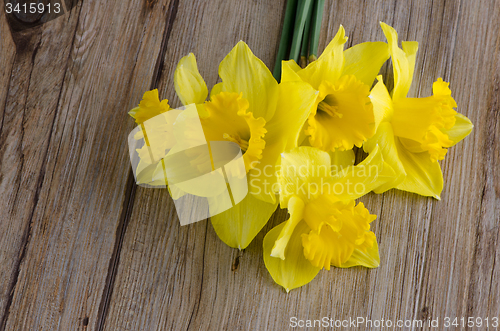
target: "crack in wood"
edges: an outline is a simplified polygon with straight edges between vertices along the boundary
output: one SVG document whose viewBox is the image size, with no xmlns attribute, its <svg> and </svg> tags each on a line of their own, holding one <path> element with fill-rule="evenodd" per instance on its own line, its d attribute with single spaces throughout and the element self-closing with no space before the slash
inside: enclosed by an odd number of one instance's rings
<svg viewBox="0 0 500 331">
<path fill-rule="evenodd" d="M 163 69 L 164 65 L 164 59 L 167 48 L 168 41 L 169 41 L 174 22 L 176 17 L 179 5 L 179 0 L 172 0 L 172 1 L 167 12 L 171 13 L 167 17 L 165 30 L 162 42 L 160 47 L 160 51 L 156 62 L 151 87 L 151 89 L 157 88 L 162 76 Z"/>
<path fill-rule="evenodd" d="M 46 163 L 45 163 L 41 170 L 41 174 L 38 179 L 33 201 L 33 207 L 30 213 L 29 220 L 22 237 L 22 245 L 18 260 L 16 261 L 12 280 L 9 286 L 9 294 L 3 315 L 0 321 L 0 330 L 5 330 L 6 324 L 9 316 L 15 290 L 18 280 L 20 272 L 20 267 L 24 260 L 26 255 L 27 247 L 29 244 L 32 232 L 34 212 L 38 203 L 40 191 L 42 186 L 46 169 L 45 167 Z M 25 99 L 27 99 L 29 94 L 29 84 L 31 81 L 31 76 L 33 71 L 35 58 L 42 40 L 39 39 L 36 43 L 32 50 L 30 67 L 31 67 L 28 80 L 28 85 Z M 21 169 L 19 173 L 19 183 L 18 188 L 16 191 L 16 200 L 21 186 L 22 176 L 22 170 L 24 167 L 24 154 L 22 150 L 22 146 L 20 143 L 19 147 Z M 21 55 L 19 60 L 17 57 L 12 67 L 14 68 L 16 64 L 22 65 L 25 58 L 30 53 L 25 53 Z M 26 110 L 26 106 L 27 102 L 25 100 L 25 105 L 23 109 L 23 120 L 21 124 L 22 131 L 21 136 L 21 141 L 24 141 L 24 114 Z"/>
<path fill-rule="evenodd" d="M 33 219 L 38 203 L 42 186 L 45 178 L 47 162 L 45 162 L 42 167 L 37 183 L 33 200 L 33 206 L 30 214 L 28 223 L 22 237 L 22 243 L 19 258 L 16 262 L 12 279 L 8 292 L 9 294 L 5 308 L 0 320 L 0 331 L 5 330 L 10 314 L 10 311 L 16 287 L 19 279 L 21 265 L 24 261 L 29 243 L 31 238 L 33 226 Z M 30 52 L 26 53 L 26 49 L 29 49 L 27 37 L 27 33 L 18 31 L 11 30 L 12 36 L 16 46 L 16 55 L 13 62 L 9 79 L 9 87 L 12 81 L 12 74 L 16 65 L 22 64 L 24 56 L 31 56 L 31 68 L 28 80 L 28 89 L 26 92 L 26 100 L 29 95 L 29 85 L 31 81 L 31 77 L 35 63 L 35 59 L 42 42 L 41 32 L 40 28 L 36 28 L 28 34 L 30 38 L 39 37 L 35 45 Z M 55 110 L 57 111 L 64 84 L 61 84 Z M 52 135 L 49 135 L 49 140 L 44 154 L 43 159 L 47 158 L 50 142 Z M 7 96 L 5 102 L 3 115 L 5 114 L 9 98 Z M 71 47 L 73 46 L 74 38 L 77 30 L 75 26 Z M 2 122 L 0 126 L 0 132 L 2 132 L 4 120 L 2 116 Z M 20 165 L 24 165 L 24 156 L 21 149 L 22 160 Z M 57 116 L 54 113 L 53 128 Z M 70 54 L 66 61 L 66 68 L 70 58 Z M 25 113 L 27 105 L 26 101 L 23 110 Z M 24 125 L 24 114 L 23 116 L 23 123 L 20 124 L 22 129 Z M 22 56 L 19 61 L 18 56 Z M 25 138 L 22 136 L 21 141 Z"/>
<path fill-rule="evenodd" d="M 108 272 L 105 283 L 101 302 L 100 303 L 98 311 L 98 315 L 95 330 L 104 330 L 104 325 L 107 315 L 109 305 L 113 291 L 115 281 L 119 263 L 121 250 L 127 227 L 131 217 L 136 190 L 136 186 L 132 170 L 130 170 L 127 181 L 125 197 L 123 204 L 122 215 L 116 231 L 115 240 L 115 244 L 108 268 Z"/>
</svg>

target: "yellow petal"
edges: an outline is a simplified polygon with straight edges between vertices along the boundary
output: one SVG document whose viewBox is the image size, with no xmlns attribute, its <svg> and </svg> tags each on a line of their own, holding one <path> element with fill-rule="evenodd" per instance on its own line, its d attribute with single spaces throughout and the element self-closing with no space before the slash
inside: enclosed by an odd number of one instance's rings
<svg viewBox="0 0 500 331">
<path fill-rule="evenodd" d="M 344 51 L 345 63 L 342 75 L 354 75 L 359 80 L 368 86 L 372 86 L 374 79 L 378 74 L 382 65 L 389 57 L 388 45 L 383 42 L 367 42 L 358 44 Z"/>
<path fill-rule="evenodd" d="M 139 106 L 133 109 L 128 114 L 135 119 L 137 124 L 140 124 L 156 116 L 169 110 L 170 108 L 167 99 L 160 101 L 158 91 L 159 90 L 155 89 L 150 91 L 145 92 L 143 98 L 140 103 Z"/>
<path fill-rule="evenodd" d="M 425 196 L 431 196 L 439 200 L 441 192 L 443 188 L 443 178 L 440 166 L 437 161 L 432 161 L 429 154 L 427 152 L 417 153 L 413 153 L 407 150 L 396 138 L 396 144 L 398 151 L 399 158 L 406 172 L 406 176 L 403 182 L 395 187 L 398 189 L 415 193 Z"/>
<path fill-rule="evenodd" d="M 278 96 L 278 84 L 265 64 L 253 54 L 249 48 L 244 42 L 240 41 L 222 61 L 219 67 L 219 75 L 223 82 L 223 91 L 238 93 L 242 93 L 244 98 L 249 101 L 249 110 L 256 118 L 262 117 L 267 121 L 273 117 L 277 102 Z"/>
<path fill-rule="evenodd" d="M 210 97 L 214 96 L 222 92 L 223 87 L 223 83 L 222 82 L 214 85 L 210 93 Z"/>
<path fill-rule="evenodd" d="M 211 222 L 217 234 L 221 240 L 229 246 L 234 248 L 243 249 L 247 247 L 267 222 L 276 209 L 278 203 L 267 203 L 255 198 L 250 192 L 241 202 L 226 211 L 211 217 Z"/>
<path fill-rule="evenodd" d="M 392 99 L 384 83 L 381 75 L 377 76 L 378 81 L 371 91 L 369 96 L 373 106 L 374 117 L 375 123 L 375 131 L 377 131 L 379 126 L 382 121 L 391 121 L 393 113 L 393 106 Z"/>
<path fill-rule="evenodd" d="M 453 142 L 450 146 L 454 145 L 463 139 L 468 135 L 469 135 L 472 130 L 474 126 L 469 119 L 465 116 L 461 114 L 457 113 L 455 116 L 456 121 L 454 126 L 450 129 L 441 129 L 441 131 L 447 135 L 449 139 Z"/>
<path fill-rule="evenodd" d="M 333 152 L 329 152 L 331 159 L 332 169 L 333 167 L 344 168 L 354 165 L 355 159 L 355 154 L 353 150 L 352 149 L 350 150 L 341 151 L 339 150 Z"/>
<path fill-rule="evenodd" d="M 288 292 L 293 289 L 300 287 L 310 282 L 317 274 L 321 269 L 313 266 L 304 256 L 301 239 L 301 235 L 311 231 L 305 222 L 300 222 L 295 228 L 287 246 L 285 252 L 286 259 L 284 260 L 271 256 L 271 252 L 276 240 L 284 227 L 284 223 L 277 226 L 268 232 L 265 237 L 263 243 L 263 252 L 264 262 L 266 267 L 274 281 L 281 286 Z"/>
<path fill-rule="evenodd" d="M 410 88 L 412 81 L 415 63 L 415 59 L 418 48 L 418 42 L 403 42 L 403 49 L 398 47 L 398 36 L 396 30 L 383 22 L 379 22 L 387 39 L 392 60 L 394 73 L 394 89 L 392 94 L 394 100 L 406 97 Z"/>
<path fill-rule="evenodd" d="M 380 147 L 377 144 L 367 158 L 357 165 L 343 169 L 337 176 L 333 178 L 331 187 L 328 191 L 324 190 L 325 194 L 332 196 L 339 200 L 347 201 L 356 199 L 377 188 L 389 182 L 393 181 L 396 174 L 393 168 L 385 161 Z"/>
<path fill-rule="evenodd" d="M 311 145 L 326 151 L 338 149 L 343 150 L 351 149 L 355 146 L 360 147 L 364 141 L 375 133 L 375 123 L 373 109 L 369 96 L 369 87 L 352 76 L 344 76 L 334 84 L 328 81 L 324 81 L 319 88 L 322 101 L 318 105 L 317 111 L 313 111 L 308 118 L 308 127 L 305 133 L 310 136 L 309 140 Z"/>
<path fill-rule="evenodd" d="M 314 88 L 318 90 L 321 83 L 325 80 L 332 82 L 336 81 L 340 78 L 344 64 L 344 55 L 343 51 L 344 45 L 347 40 L 343 26 L 341 25 L 337 33 L 333 39 L 325 49 L 322 54 L 317 60 L 312 62 L 304 69 L 298 72 L 298 74 L 302 79 L 310 84 Z"/>
<path fill-rule="evenodd" d="M 377 268 L 380 264 L 380 259 L 378 245 L 376 239 L 374 239 L 371 248 L 365 248 L 363 249 L 359 248 L 355 248 L 350 258 L 344 263 L 339 267 L 343 268 L 347 268 L 355 266 L 363 266 L 369 268 Z"/>
<path fill-rule="evenodd" d="M 382 193 L 390 189 L 394 188 L 403 181 L 406 175 L 404 167 L 399 158 L 398 151 L 396 144 L 394 135 L 391 124 L 387 122 L 382 122 L 375 135 L 371 138 L 363 145 L 363 149 L 370 154 L 374 151 L 377 146 L 379 147 L 384 160 L 394 169 L 395 173 L 394 178 L 373 189 L 375 193 Z"/>
<path fill-rule="evenodd" d="M 346 168 L 331 166 L 329 154 L 312 147 L 299 147 L 283 154 L 280 169 L 278 173 L 280 188 L 280 205 L 286 208 L 290 197 L 297 196 L 307 204 L 323 195 L 332 203 L 339 201 L 347 201 L 356 199 L 386 183 L 393 180 L 396 175 L 391 166 L 384 160 L 379 147 L 375 146 L 371 154 L 362 162 L 356 166 L 350 166 Z"/>
<path fill-rule="evenodd" d="M 276 240 L 271 252 L 271 256 L 279 258 L 283 260 L 285 259 L 285 253 L 286 247 L 294 230 L 298 223 L 302 220 L 303 216 L 304 202 L 300 198 L 296 197 L 292 197 L 288 203 L 288 210 L 290 214 L 290 218 L 283 224 L 285 224 Z"/>
<path fill-rule="evenodd" d="M 321 192 L 321 186 L 330 176 L 331 166 L 331 162 L 329 154 L 316 148 L 308 147 L 299 147 L 282 154 L 281 161 L 281 165 L 278 173 L 280 188 L 280 204 L 282 208 L 288 207 L 288 202 L 293 196 L 297 196 L 303 201 L 307 203 L 309 200 L 317 198 Z"/>
<path fill-rule="evenodd" d="M 289 82 L 280 84 L 279 89 L 279 102 L 275 114 L 273 118 L 266 127 L 269 131 L 273 133 L 268 140 L 271 144 L 273 141 L 282 140 L 286 143 L 284 151 L 297 147 L 298 143 L 299 134 L 307 118 L 314 106 L 318 93 L 305 82 L 297 81 L 295 82 Z"/>
<path fill-rule="evenodd" d="M 261 160 L 255 164 L 255 169 L 249 173 L 250 183 L 250 191 L 265 201 L 271 202 L 275 202 L 275 192 L 272 188 L 276 188 L 277 184 L 276 172 L 275 168 L 281 159 L 281 153 L 297 146 L 297 141 L 304 122 L 315 103 L 316 97 L 316 92 L 307 83 L 300 81 L 284 82 L 279 85 L 279 101 L 273 118 L 266 124 L 265 129 L 268 131 L 264 137 L 266 147 L 263 151 Z"/>
<path fill-rule="evenodd" d="M 193 103 L 203 103 L 206 99 L 208 95 L 208 90 L 206 85 L 198 70 L 196 59 L 193 53 L 191 53 L 181 59 L 178 64 L 174 74 L 174 80 L 175 90 L 179 98 L 183 105 L 187 105 Z"/>
<path fill-rule="evenodd" d="M 301 70 L 302 70 L 300 66 L 293 60 L 288 60 L 290 61 L 282 61 L 282 72 L 281 83 L 292 81 L 300 81 L 301 79 L 299 75 L 297 73 Z"/>
<path fill-rule="evenodd" d="M 155 180 L 154 179 L 155 172 L 157 165 L 146 162 L 141 159 L 138 164 L 136 171 L 136 184 L 144 184 L 149 185 L 155 187 L 165 187 L 165 181 Z"/>
<path fill-rule="evenodd" d="M 408 75 L 410 80 L 410 84 L 411 86 L 412 77 L 413 77 L 416 60 L 416 57 L 418 49 L 418 42 L 416 41 L 402 41 L 402 48 L 406 55 L 408 62 L 409 71 Z"/>
</svg>

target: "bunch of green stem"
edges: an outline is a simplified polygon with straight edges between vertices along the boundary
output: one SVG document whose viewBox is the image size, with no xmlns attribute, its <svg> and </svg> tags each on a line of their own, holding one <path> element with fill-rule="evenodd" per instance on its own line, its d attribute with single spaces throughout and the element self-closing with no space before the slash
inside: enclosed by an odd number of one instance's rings
<svg viewBox="0 0 500 331">
<path fill-rule="evenodd" d="M 279 81 L 281 74 L 281 64 L 283 60 L 294 60 L 302 66 L 300 67 L 305 67 L 310 62 L 316 60 L 317 56 L 319 37 L 324 7 L 324 0 L 288 0 L 285 15 L 279 48 L 273 73 L 274 77 Z"/>
</svg>

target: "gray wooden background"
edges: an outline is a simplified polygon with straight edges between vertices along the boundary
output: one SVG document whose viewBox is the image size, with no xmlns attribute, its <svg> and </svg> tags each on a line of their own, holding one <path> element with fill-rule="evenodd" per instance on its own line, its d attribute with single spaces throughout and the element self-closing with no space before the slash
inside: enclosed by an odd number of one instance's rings
<svg viewBox="0 0 500 331">
<path fill-rule="evenodd" d="M 168 191 L 135 187 L 129 163 L 126 137 L 135 124 L 126 111 L 138 104 L 144 91 L 158 86 L 161 96 L 179 106 L 173 87 L 173 72 L 179 58 L 192 51 L 196 54 L 200 71 L 210 87 L 217 82 L 217 65 L 239 39 L 246 41 L 257 56 L 270 66 L 274 64 L 285 5 L 285 0 L 192 0 L 79 0 L 73 11 L 33 29 L 11 32 L 3 8 L 0 15 L 0 330 L 288 330 L 291 316 L 303 319 L 365 317 L 373 319 L 418 319 L 453 317 L 500 317 L 500 243 L 500 0 L 407 0 L 327 0 L 319 49 L 323 49 L 342 23 L 349 37 L 348 46 L 365 41 L 385 40 L 377 22 L 384 21 L 397 29 L 402 40 L 417 40 L 420 44 L 411 96 L 430 96 L 433 81 L 440 76 L 449 81 L 460 110 L 476 125 L 470 136 L 451 149 L 442 165 L 446 182 L 441 202 L 398 191 L 365 196 L 362 200 L 378 218 L 373 224 L 379 243 L 382 265 L 373 271 L 362 268 L 323 270 L 312 283 L 287 294 L 273 282 L 262 261 L 262 239 L 267 230 L 286 219 L 286 211 L 279 211 L 248 248 L 241 252 L 223 245 L 207 220 L 180 228 Z"/>
</svg>

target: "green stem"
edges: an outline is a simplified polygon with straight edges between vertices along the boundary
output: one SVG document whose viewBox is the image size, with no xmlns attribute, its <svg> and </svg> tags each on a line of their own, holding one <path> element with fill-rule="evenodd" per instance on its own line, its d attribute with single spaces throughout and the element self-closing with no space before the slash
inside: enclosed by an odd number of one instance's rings
<svg viewBox="0 0 500 331">
<path fill-rule="evenodd" d="M 313 1 L 311 0 L 299 0 L 296 17 L 293 38 L 292 43 L 290 51 L 290 58 L 297 62 L 299 57 L 300 52 L 300 48 L 304 31 L 305 24 L 308 16 L 311 14 Z"/>
<path fill-rule="evenodd" d="M 312 10 L 313 6 L 311 6 L 311 10 L 309 12 L 306 19 L 302 41 L 300 56 L 300 65 L 303 69 L 307 66 L 307 62 L 309 47 L 309 42 L 310 30 L 312 18 Z"/>
<path fill-rule="evenodd" d="M 312 21 L 311 25 L 312 27 L 310 43 L 310 52 L 309 61 L 313 61 L 317 59 L 318 51 L 319 37 L 321 29 L 322 20 L 324 9 L 324 0 L 316 0 L 314 11 L 312 15 Z"/>
<path fill-rule="evenodd" d="M 275 66 L 273 71 L 273 75 L 278 82 L 280 80 L 282 63 L 285 59 L 290 42 L 292 29 L 293 24 L 297 7 L 297 0 L 288 0 L 287 3 L 284 20 L 281 36 L 278 52 L 276 59 Z"/>
</svg>

